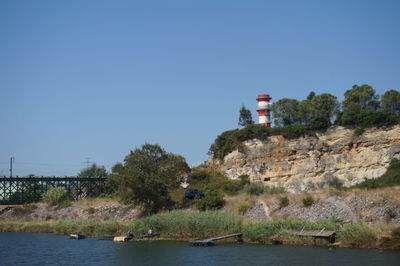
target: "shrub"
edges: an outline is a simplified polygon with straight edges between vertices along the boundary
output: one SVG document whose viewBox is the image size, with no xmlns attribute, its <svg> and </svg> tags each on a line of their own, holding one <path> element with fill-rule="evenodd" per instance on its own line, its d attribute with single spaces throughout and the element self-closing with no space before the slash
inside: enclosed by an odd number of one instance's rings
<svg viewBox="0 0 400 266">
<path fill-rule="evenodd" d="M 224 204 L 223 196 L 221 192 L 217 190 L 212 190 L 214 191 L 208 191 L 205 193 L 205 197 L 197 201 L 196 204 L 197 209 L 203 211 L 210 210 L 214 210 L 222 208 Z"/>
<path fill-rule="evenodd" d="M 313 197 L 311 196 L 307 196 L 303 198 L 302 201 L 304 207 L 309 207 L 314 204 L 315 201 Z"/>
<path fill-rule="evenodd" d="M 400 185 L 400 160 L 393 158 L 386 172 L 381 177 L 374 179 L 368 179 L 357 185 L 355 186 L 359 188 L 372 189 L 384 187 Z"/>
<path fill-rule="evenodd" d="M 345 226 L 342 230 L 338 232 L 338 237 L 339 241 L 348 246 L 353 247 L 370 247 L 375 245 L 373 244 L 377 241 L 377 237 L 374 231 L 369 227 L 368 226 L 361 223 L 356 223 L 358 224 L 353 224 Z"/>
<path fill-rule="evenodd" d="M 280 208 L 287 207 L 289 204 L 289 198 L 286 196 L 282 197 L 280 199 L 280 205 L 279 203 Z"/>
<path fill-rule="evenodd" d="M 238 178 L 240 181 L 241 186 L 243 187 L 248 184 L 250 183 L 249 176 L 247 175 L 240 175 Z"/>
<path fill-rule="evenodd" d="M 246 185 L 244 189 L 247 194 L 252 195 L 260 195 L 264 193 L 264 186 L 260 184 L 251 183 L 251 184 Z"/>
<path fill-rule="evenodd" d="M 94 214 L 96 211 L 96 209 L 92 207 L 91 207 L 86 210 L 88 214 Z"/>
<path fill-rule="evenodd" d="M 264 193 L 269 194 L 277 194 L 284 193 L 286 192 L 284 187 L 273 187 L 265 186 L 264 191 Z"/>
<path fill-rule="evenodd" d="M 54 208 L 57 210 L 69 207 L 70 205 L 71 207 L 71 202 L 69 201 L 64 201 L 60 203 Z"/>
<path fill-rule="evenodd" d="M 65 200 L 67 197 L 67 190 L 63 187 L 56 187 L 49 190 L 43 194 L 43 200 L 48 204 L 53 206 L 58 204 Z"/>
<path fill-rule="evenodd" d="M 314 131 L 315 130 L 320 130 L 328 128 L 330 125 L 330 121 L 327 120 L 322 118 L 313 118 L 308 126 L 308 128 Z"/>
<path fill-rule="evenodd" d="M 343 188 L 343 182 L 336 177 L 335 177 L 329 181 L 329 186 L 339 190 Z"/>
<path fill-rule="evenodd" d="M 387 208 L 385 211 L 385 215 L 390 219 L 392 219 L 396 217 L 397 215 L 397 214 L 395 210 L 391 208 Z"/>
<path fill-rule="evenodd" d="M 358 127 L 354 130 L 353 134 L 354 136 L 358 136 L 362 135 L 365 131 L 365 128 L 363 127 Z"/>
<path fill-rule="evenodd" d="M 242 202 L 240 203 L 236 206 L 236 208 L 237 212 L 242 215 L 244 215 L 251 206 L 250 203 L 246 202 Z"/>
<path fill-rule="evenodd" d="M 237 194 L 243 187 L 241 181 L 228 179 L 228 178 L 220 173 L 216 172 L 210 172 L 202 171 L 201 178 L 199 179 L 193 179 L 190 185 L 190 189 L 197 189 L 201 191 L 214 190 L 218 190 L 224 193 L 224 194 L 233 195 Z"/>
</svg>

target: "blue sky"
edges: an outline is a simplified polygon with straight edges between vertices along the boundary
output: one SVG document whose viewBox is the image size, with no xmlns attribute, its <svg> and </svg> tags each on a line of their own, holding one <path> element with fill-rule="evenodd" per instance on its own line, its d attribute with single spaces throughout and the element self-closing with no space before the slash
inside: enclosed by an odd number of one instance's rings
<svg viewBox="0 0 400 266">
<path fill-rule="evenodd" d="M 276 100 L 285 97 L 303 99 L 312 90 L 318 93 L 331 93 L 342 99 L 345 91 L 355 84 L 371 84 L 380 95 L 388 89 L 400 89 L 400 1 L 394 1 L 186 1 L 20 1 L 2 0 L 0 7 L 0 175 L 9 175 L 9 157 L 15 156 L 14 174 L 20 176 L 33 173 L 39 175 L 74 175 L 85 166 L 85 158 L 107 168 L 122 160 L 133 149 L 145 143 L 158 143 L 168 151 L 184 156 L 190 164 L 207 160 L 208 147 L 221 132 L 237 127 L 239 107 L 243 104 L 252 110 L 254 119 L 257 94 L 268 93 Z"/>
</svg>

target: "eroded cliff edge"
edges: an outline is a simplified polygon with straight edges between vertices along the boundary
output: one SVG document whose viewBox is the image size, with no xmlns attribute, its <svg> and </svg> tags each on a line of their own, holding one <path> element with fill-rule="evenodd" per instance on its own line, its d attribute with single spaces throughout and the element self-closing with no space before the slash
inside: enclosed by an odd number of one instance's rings
<svg viewBox="0 0 400 266">
<path fill-rule="evenodd" d="M 209 167 L 215 167 L 230 178 L 235 179 L 242 175 L 248 175 L 253 182 L 262 182 L 267 185 L 284 187 L 288 192 L 310 191 L 326 187 L 332 179 L 337 178 L 347 187 L 357 184 L 366 179 L 376 178 L 384 174 L 392 158 L 400 158 L 400 124 L 396 126 L 384 129 L 368 129 L 360 136 L 354 136 L 354 130 L 336 126 L 331 127 L 324 131 L 293 139 L 288 139 L 281 136 L 270 136 L 265 142 L 257 139 L 245 141 L 235 150 L 220 160 L 211 158 L 207 163 Z"/>
</svg>

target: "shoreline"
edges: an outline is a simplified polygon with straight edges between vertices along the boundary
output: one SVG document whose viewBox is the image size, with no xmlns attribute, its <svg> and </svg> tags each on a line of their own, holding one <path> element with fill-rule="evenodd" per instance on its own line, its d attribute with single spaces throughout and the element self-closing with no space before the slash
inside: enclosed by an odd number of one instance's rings
<svg viewBox="0 0 400 266">
<path fill-rule="evenodd" d="M 235 233 L 242 233 L 244 242 L 249 244 L 268 245 L 277 244 L 287 246 L 313 246 L 343 248 L 370 248 L 384 250 L 400 250 L 400 227 L 393 227 L 374 225 L 368 225 L 360 223 L 347 225 L 341 228 L 337 227 L 328 221 L 322 222 L 312 222 L 288 220 L 282 220 L 255 222 L 248 222 L 238 215 L 221 211 L 195 212 L 172 211 L 167 213 L 162 213 L 128 222 L 110 221 L 100 221 L 76 219 L 51 221 L 34 222 L 0 221 L 0 232 L 31 233 L 50 233 L 60 235 L 67 235 L 73 233 L 83 234 L 87 237 L 95 238 L 103 234 L 116 235 L 123 235 L 130 229 L 135 235 L 143 235 L 151 227 L 155 233 L 160 233 L 160 237 L 152 239 L 140 239 L 134 241 L 188 241 L 213 237 Z M 304 228 L 310 230 L 335 230 L 337 234 L 337 240 L 333 245 L 321 240 L 314 242 L 312 237 L 301 237 L 291 234 L 291 230 L 300 230 Z M 236 241 L 220 241 L 219 243 L 232 243 Z"/>
</svg>

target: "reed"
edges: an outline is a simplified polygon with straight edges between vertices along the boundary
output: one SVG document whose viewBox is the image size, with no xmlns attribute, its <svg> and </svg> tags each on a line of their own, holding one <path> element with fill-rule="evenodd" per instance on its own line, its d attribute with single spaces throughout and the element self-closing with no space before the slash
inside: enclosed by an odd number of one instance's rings
<svg viewBox="0 0 400 266">
<path fill-rule="evenodd" d="M 275 220 L 253 223 L 255 222 L 243 224 L 242 229 L 243 234 L 250 242 L 265 243 L 270 243 L 271 238 L 286 236 L 290 235 L 289 232 L 291 230 L 321 230 L 325 227 L 325 230 L 335 230 L 336 226 L 333 222 L 329 221 L 321 222 L 313 222 L 292 220 L 288 219 L 282 220 Z"/>
<path fill-rule="evenodd" d="M 166 238 L 179 239 L 184 239 L 203 238 L 240 232 L 242 223 L 242 217 L 232 213 L 221 211 L 190 212 L 184 211 L 172 211 L 158 214 L 134 221 L 128 228 L 139 235 L 144 234 L 150 229 Z"/>
<path fill-rule="evenodd" d="M 364 224 L 360 223 L 355 223 L 357 224 L 352 224 L 345 226 L 342 230 L 338 232 L 338 239 L 343 246 L 350 247 L 364 248 L 369 247 L 376 247 L 378 243 L 377 242 L 378 238 L 376 232 L 370 227 Z"/>
</svg>

